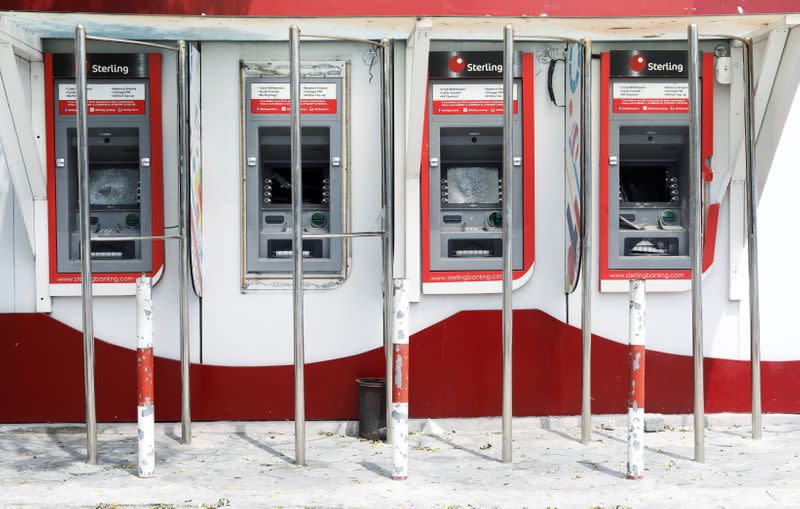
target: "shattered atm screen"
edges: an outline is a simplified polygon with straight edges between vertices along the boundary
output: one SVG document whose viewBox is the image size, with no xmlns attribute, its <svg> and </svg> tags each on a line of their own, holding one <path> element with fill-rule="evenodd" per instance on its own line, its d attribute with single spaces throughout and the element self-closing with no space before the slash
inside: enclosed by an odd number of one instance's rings
<svg viewBox="0 0 800 509">
<path fill-rule="evenodd" d="M 499 169 L 495 167 L 450 167 L 446 169 L 447 177 L 447 205 L 473 206 L 496 205 L 500 203 Z"/>
<path fill-rule="evenodd" d="M 106 209 L 136 207 L 139 202 L 139 167 L 91 167 L 89 174 L 89 190 L 90 204 L 92 208 Z"/>
</svg>

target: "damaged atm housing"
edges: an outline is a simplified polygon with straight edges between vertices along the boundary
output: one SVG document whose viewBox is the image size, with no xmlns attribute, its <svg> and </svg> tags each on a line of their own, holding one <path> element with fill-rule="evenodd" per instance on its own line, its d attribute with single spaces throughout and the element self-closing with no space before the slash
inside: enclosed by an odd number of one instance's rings
<svg viewBox="0 0 800 509">
<path fill-rule="evenodd" d="M 290 279 L 292 270 L 292 196 L 290 110 L 288 62 L 241 62 L 243 103 L 245 224 L 243 249 L 247 278 Z M 346 147 L 346 96 L 348 63 L 339 61 L 301 62 L 301 105 L 303 226 L 306 233 L 340 233 L 344 231 L 346 219 L 347 152 Z M 339 279 L 344 278 L 346 265 L 346 242 L 342 239 L 304 239 L 303 244 L 304 272 L 311 277 Z"/>
</svg>

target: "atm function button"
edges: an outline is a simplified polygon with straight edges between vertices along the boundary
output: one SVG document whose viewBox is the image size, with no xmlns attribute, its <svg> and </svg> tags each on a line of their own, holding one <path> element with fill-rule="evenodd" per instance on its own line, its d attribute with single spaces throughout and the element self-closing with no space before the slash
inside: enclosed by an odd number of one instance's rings
<svg viewBox="0 0 800 509">
<path fill-rule="evenodd" d="M 316 228 L 320 228 L 324 227 L 327 223 L 327 216 L 323 212 L 315 211 L 310 216 L 309 220 L 312 227 Z"/>
<path fill-rule="evenodd" d="M 252 167 L 256 166 L 256 157 L 248 157 L 247 160 L 247 166 Z"/>
<path fill-rule="evenodd" d="M 487 221 L 489 226 L 496 228 L 502 227 L 502 214 L 498 211 L 491 211 L 487 216 Z"/>
<path fill-rule="evenodd" d="M 339 157 L 332 157 L 331 162 L 332 166 L 338 167 L 341 163 L 341 158 Z"/>
<path fill-rule="evenodd" d="M 141 166 L 146 167 L 150 167 L 151 163 L 151 162 L 150 158 L 142 158 L 141 161 Z"/>
<path fill-rule="evenodd" d="M 516 166 L 521 166 L 522 162 L 522 158 L 518 156 L 514 157 L 513 158 L 513 165 Z"/>
<path fill-rule="evenodd" d="M 65 159 L 63 158 L 57 158 L 55 162 L 55 166 L 60 168 L 65 166 Z"/>
</svg>

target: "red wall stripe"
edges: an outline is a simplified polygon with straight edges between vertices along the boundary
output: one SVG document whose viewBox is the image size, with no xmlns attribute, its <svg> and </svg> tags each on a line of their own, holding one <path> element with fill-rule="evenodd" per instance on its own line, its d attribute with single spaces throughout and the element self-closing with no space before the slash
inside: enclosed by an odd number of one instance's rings
<svg viewBox="0 0 800 509">
<path fill-rule="evenodd" d="M 499 311 L 463 311 L 413 335 L 410 345 L 410 408 L 412 417 L 467 417 L 499 415 L 501 406 L 501 340 Z M 84 419 L 82 334 L 44 314 L 0 314 L 0 383 L 6 390 L 5 404 L 0 407 L 0 422 L 80 422 Z M 576 415 L 580 410 L 580 331 L 538 310 L 514 311 L 514 415 Z M 191 365 L 193 419 L 198 420 L 281 420 L 293 417 L 293 366 L 241 367 Z M 308 419 L 353 419 L 358 413 L 355 377 L 383 376 L 383 351 L 376 349 L 353 356 L 306 365 L 307 411 Z M 99 421 L 136 421 L 136 351 L 96 341 L 96 388 Z M 646 368 L 648 412 L 687 413 L 692 412 L 692 358 L 648 350 Z M 593 412 L 598 413 L 626 413 L 628 378 L 628 345 L 593 336 L 592 351 Z M 707 413 L 750 411 L 749 362 L 707 358 L 704 365 Z M 800 413 L 800 361 L 762 362 L 764 412 Z M 179 419 L 179 362 L 155 357 L 157 420 L 174 421 Z"/>
</svg>

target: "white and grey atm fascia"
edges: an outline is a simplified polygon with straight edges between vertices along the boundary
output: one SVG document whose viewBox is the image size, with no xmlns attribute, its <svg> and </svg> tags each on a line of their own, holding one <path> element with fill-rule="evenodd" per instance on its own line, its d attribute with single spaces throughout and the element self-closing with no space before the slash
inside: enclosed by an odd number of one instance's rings
<svg viewBox="0 0 800 509">
<path fill-rule="evenodd" d="M 429 134 L 428 145 L 428 231 L 422 233 L 429 236 L 429 260 L 431 272 L 499 271 L 502 263 L 502 206 L 504 174 L 503 168 L 502 52 L 484 51 L 459 52 L 437 51 L 430 54 L 427 114 Z M 513 238 L 513 270 L 523 270 L 524 186 L 533 184 L 523 180 L 523 91 L 521 64 L 515 64 L 514 79 L 514 98 L 516 109 L 513 118 L 513 172 L 515 195 L 513 205 Z"/>
<path fill-rule="evenodd" d="M 143 236 L 163 233 L 161 148 L 160 85 L 160 54 L 97 53 L 88 55 L 88 151 L 91 236 L 120 237 Z M 54 179 L 55 199 L 51 198 L 51 227 L 56 229 L 56 273 L 51 275 L 51 282 L 76 282 L 80 272 L 80 247 L 78 211 L 77 144 L 74 59 L 73 54 L 46 54 L 47 94 L 49 100 L 47 119 L 50 136 L 48 179 Z M 99 282 L 121 282 L 120 274 L 133 275 L 152 272 L 154 265 L 153 242 L 127 241 L 96 242 L 91 245 L 92 265 Z M 159 266 L 164 260 L 160 246 L 157 252 Z"/>
<path fill-rule="evenodd" d="M 243 153 L 244 207 L 243 245 L 245 265 L 244 283 L 251 279 L 290 279 L 292 270 L 292 235 L 289 83 L 288 62 L 246 62 L 241 62 L 244 148 Z M 342 233 L 347 224 L 347 100 L 349 63 L 341 61 L 303 61 L 301 65 L 301 118 L 303 181 L 303 230 L 310 233 Z M 346 276 L 347 242 L 341 239 L 309 239 L 303 241 L 304 271 L 306 275 L 323 279 L 342 279 Z"/>
</svg>

